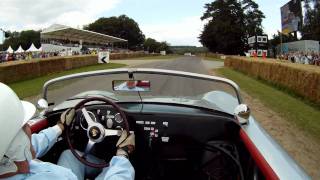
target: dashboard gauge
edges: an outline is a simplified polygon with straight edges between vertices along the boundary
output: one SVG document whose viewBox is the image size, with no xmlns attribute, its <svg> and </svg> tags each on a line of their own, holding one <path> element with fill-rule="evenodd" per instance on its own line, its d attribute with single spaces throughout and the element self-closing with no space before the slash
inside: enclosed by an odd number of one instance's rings
<svg viewBox="0 0 320 180">
<path fill-rule="evenodd" d="M 112 112 L 108 110 L 107 113 L 106 118 L 109 119 L 114 119 L 116 117 L 110 113 Z"/>
<path fill-rule="evenodd" d="M 107 120 L 106 124 L 108 128 L 112 128 L 113 126 L 113 120 L 111 119 L 107 119 Z"/>
<path fill-rule="evenodd" d="M 122 117 L 121 117 L 120 113 L 117 113 L 115 116 L 115 121 L 118 123 L 122 123 L 123 121 Z"/>
<path fill-rule="evenodd" d="M 80 121 L 80 125 L 82 129 L 87 130 L 88 125 L 85 118 L 83 114 L 81 114 Z M 94 122 L 98 122 L 97 121 L 96 117 L 94 113 L 90 111 L 87 111 L 89 115 Z"/>
</svg>

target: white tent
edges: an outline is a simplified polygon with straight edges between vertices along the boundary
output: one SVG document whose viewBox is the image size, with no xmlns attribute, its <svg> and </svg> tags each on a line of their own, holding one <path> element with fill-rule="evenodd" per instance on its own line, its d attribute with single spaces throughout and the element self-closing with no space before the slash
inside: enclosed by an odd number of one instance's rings
<svg viewBox="0 0 320 180">
<path fill-rule="evenodd" d="M 42 52 L 43 50 L 41 45 L 38 50 L 37 48 L 37 51 Z"/>
<path fill-rule="evenodd" d="M 10 45 L 7 50 L 6 51 L 6 52 L 11 53 L 15 52 L 14 51 L 11 47 Z"/>
<path fill-rule="evenodd" d="M 17 53 L 23 53 L 24 51 L 21 46 L 20 44 L 19 48 L 14 52 Z"/>
<path fill-rule="evenodd" d="M 35 52 L 40 51 L 34 46 L 33 42 L 27 51 L 26 49 L 26 52 Z"/>
</svg>

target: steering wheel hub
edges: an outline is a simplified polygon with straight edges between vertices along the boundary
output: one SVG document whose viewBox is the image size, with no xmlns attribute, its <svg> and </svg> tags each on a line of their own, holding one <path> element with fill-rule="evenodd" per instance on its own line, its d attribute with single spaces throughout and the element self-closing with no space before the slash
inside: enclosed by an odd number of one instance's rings
<svg viewBox="0 0 320 180">
<path fill-rule="evenodd" d="M 100 124 L 97 124 L 88 128 L 87 133 L 88 138 L 91 138 L 89 139 L 95 142 L 101 142 L 104 138 L 104 128 L 99 126 L 103 126 Z"/>
</svg>

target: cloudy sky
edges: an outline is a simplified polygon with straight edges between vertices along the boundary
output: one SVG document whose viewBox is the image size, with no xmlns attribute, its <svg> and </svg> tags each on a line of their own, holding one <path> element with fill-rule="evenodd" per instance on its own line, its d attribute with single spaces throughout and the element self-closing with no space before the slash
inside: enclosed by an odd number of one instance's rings
<svg viewBox="0 0 320 180">
<path fill-rule="evenodd" d="M 146 36 L 154 38 L 160 41 L 166 41 L 173 45 L 194 45 L 198 46 L 202 45 L 198 42 L 198 38 L 204 23 L 199 19 L 204 11 L 204 4 L 213 1 L 207 0 L 117 0 L 0 0 L 0 29 L 8 30 L 41 29 L 45 28 L 54 23 L 58 23 L 75 27 L 80 27 L 94 21 L 100 17 L 119 16 L 117 15 L 125 14 L 139 23 L 140 27 Z M 289 0 L 258 0 L 256 1 L 260 6 L 261 10 L 265 13 L 266 17 L 263 23 L 266 32 L 270 35 L 281 28 L 280 17 L 280 7 Z"/>
</svg>

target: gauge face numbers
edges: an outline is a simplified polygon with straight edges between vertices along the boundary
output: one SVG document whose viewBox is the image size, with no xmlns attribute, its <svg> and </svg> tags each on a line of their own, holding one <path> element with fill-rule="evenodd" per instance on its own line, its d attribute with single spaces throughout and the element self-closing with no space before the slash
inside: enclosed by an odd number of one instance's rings
<svg viewBox="0 0 320 180">
<path fill-rule="evenodd" d="M 120 124 L 121 122 L 122 124 L 123 120 L 120 114 L 121 113 L 117 113 L 116 115 L 115 113 L 115 121 Z"/>
<path fill-rule="evenodd" d="M 80 125 L 82 129 L 87 130 L 88 126 L 88 125 L 85 118 L 83 114 L 81 114 L 80 121 Z M 89 115 L 94 122 L 98 122 L 97 121 L 96 117 L 94 113 L 90 111 L 87 111 Z"/>
</svg>

